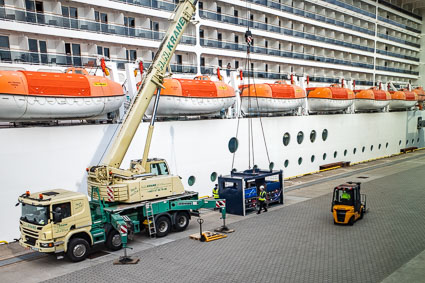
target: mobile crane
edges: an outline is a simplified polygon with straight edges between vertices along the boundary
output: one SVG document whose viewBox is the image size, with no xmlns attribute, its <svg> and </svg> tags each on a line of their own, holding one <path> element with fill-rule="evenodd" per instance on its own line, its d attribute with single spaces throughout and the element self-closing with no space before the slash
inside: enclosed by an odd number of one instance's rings
<svg viewBox="0 0 425 283">
<path fill-rule="evenodd" d="M 132 160 L 129 169 L 125 170 L 119 168 L 136 131 L 156 90 L 155 113 L 166 68 L 186 27 L 194 14 L 197 0 L 180 0 L 175 10 L 173 19 L 137 95 L 101 165 L 88 168 L 88 190 L 91 200 L 84 194 L 60 189 L 48 190 L 32 194 L 28 191 L 17 199 L 22 206 L 22 215 L 20 219 L 20 245 L 40 252 L 57 254 L 60 258 L 64 253 L 74 262 L 85 260 L 91 247 L 98 244 L 105 244 L 111 251 L 127 247 L 127 241 L 137 233 L 146 230 L 150 236 L 162 237 L 167 235 L 171 230 L 182 231 L 188 226 L 191 214 L 198 214 L 200 208 L 211 208 L 220 207 L 224 223 L 226 216 L 224 200 L 207 200 L 198 198 L 198 193 L 185 191 L 179 177 L 170 175 L 167 163 L 162 159 L 147 159 L 153 132 L 155 115 L 152 115 L 142 160 Z"/>
</svg>

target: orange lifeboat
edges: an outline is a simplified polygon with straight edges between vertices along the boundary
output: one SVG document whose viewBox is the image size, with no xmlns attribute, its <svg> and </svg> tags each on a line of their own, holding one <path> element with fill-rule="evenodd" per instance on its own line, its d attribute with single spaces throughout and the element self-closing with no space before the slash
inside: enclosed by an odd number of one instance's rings
<svg viewBox="0 0 425 283">
<path fill-rule="evenodd" d="M 209 77 L 205 76 L 198 76 L 192 79 L 165 78 L 163 84 L 165 88 L 161 92 L 157 112 L 157 116 L 176 116 L 199 115 L 213 114 L 231 107 L 236 101 L 234 90 L 232 87 L 220 81 L 211 81 Z M 153 110 L 154 100 L 156 99 L 153 98 L 147 110 L 147 115 L 151 115 Z"/>
<path fill-rule="evenodd" d="M 391 93 L 392 99 L 389 105 L 389 109 L 392 110 L 406 110 L 416 105 L 416 104 L 418 100 L 418 95 L 415 93 L 411 91 L 404 89 L 405 90 L 397 91 L 393 91 L 389 93 Z"/>
<path fill-rule="evenodd" d="M 267 83 L 251 85 L 240 85 L 241 107 L 242 111 L 246 114 L 257 113 L 290 112 L 302 106 L 306 97 L 305 92 L 301 87 L 287 83 L 283 81 L 277 81 L 272 84 Z"/>
<path fill-rule="evenodd" d="M 308 106 L 310 112 L 323 112 L 338 111 L 345 110 L 353 104 L 354 94 L 352 90 L 345 88 L 340 87 L 334 84 L 329 87 L 325 87 L 311 88 L 307 89 L 308 93 Z"/>
<path fill-rule="evenodd" d="M 89 75 L 84 69 L 78 68 L 70 68 L 64 73 L 37 72 L 31 71 L 0 71 L 0 121 L 42 121 L 66 119 L 80 119 L 92 118 L 116 111 L 121 105 L 124 99 L 124 92 L 121 85 L 103 77 Z"/>
<path fill-rule="evenodd" d="M 418 98 L 419 109 L 422 110 L 424 105 L 423 106 L 425 99 L 425 92 L 423 88 L 422 87 L 418 87 L 413 90 L 413 92 L 415 92 L 417 94 Z"/>
<path fill-rule="evenodd" d="M 355 103 L 354 101 L 356 111 L 366 111 L 379 110 L 385 108 L 390 102 L 391 98 L 391 94 L 387 91 L 379 90 L 373 87 L 369 89 L 361 90 L 356 91 L 355 98 Z"/>
</svg>

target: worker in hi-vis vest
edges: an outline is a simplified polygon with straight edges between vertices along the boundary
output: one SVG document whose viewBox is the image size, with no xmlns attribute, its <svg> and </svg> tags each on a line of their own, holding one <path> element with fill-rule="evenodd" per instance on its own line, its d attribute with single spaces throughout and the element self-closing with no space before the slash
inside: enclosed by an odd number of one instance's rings
<svg viewBox="0 0 425 283">
<path fill-rule="evenodd" d="M 214 200 L 215 199 L 219 199 L 219 191 L 218 184 L 215 184 L 215 186 L 212 191 L 213 195 Z"/>
<path fill-rule="evenodd" d="M 259 202 L 259 212 L 258 210 L 257 214 L 260 214 L 262 209 L 264 209 L 264 212 L 267 212 L 266 203 L 266 193 L 264 185 L 262 185 L 259 187 L 260 191 L 258 200 Z"/>
</svg>

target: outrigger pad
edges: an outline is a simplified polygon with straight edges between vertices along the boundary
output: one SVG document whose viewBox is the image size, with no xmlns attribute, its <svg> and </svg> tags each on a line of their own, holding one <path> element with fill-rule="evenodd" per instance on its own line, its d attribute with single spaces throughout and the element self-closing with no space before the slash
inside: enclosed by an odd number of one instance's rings
<svg viewBox="0 0 425 283">
<path fill-rule="evenodd" d="M 219 227 L 213 230 L 216 232 L 227 233 L 231 233 L 235 231 L 234 229 L 230 229 L 226 226 L 223 226 Z"/>
<path fill-rule="evenodd" d="M 139 258 L 135 257 L 128 257 L 130 256 L 125 257 L 123 256 L 113 262 L 114 265 L 118 265 L 133 264 L 137 264 L 140 260 Z"/>
</svg>

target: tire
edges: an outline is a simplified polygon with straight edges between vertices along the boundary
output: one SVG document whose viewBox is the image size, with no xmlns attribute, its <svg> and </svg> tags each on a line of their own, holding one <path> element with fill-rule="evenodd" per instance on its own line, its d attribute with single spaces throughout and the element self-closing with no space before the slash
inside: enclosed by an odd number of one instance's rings
<svg viewBox="0 0 425 283">
<path fill-rule="evenodd" d="M 67 256 L 71 261 L 75 262 L 79 262 L 85 260 L 88 254 L 90 246 L 86 240 L 81 238 L 73 238 L 75 239 L 71 239 L 68 245 Z"/>
<path fill-rule="evenodd" d="M 170 219 L 166 216 L 161 216 L 157 218 L 155 222 L 156 228 L 156 237 L 164 237 L 164 236 L 168 235 L 171 230 L 172 227 Z"/>
<path fill-rule="evenodd" d="M 359 219 L 363 219 L 364 215 L 364 211 L 362 208 L 360 211 L 360 215 Z"/>
<path fill-rule="evenodd" d="M 122 241 L 121 236 L 118 231 L 117 231 L 114 229 L 112 229 L 109 233 L 105 244 L 107 248 L 113 251 L 116 251 L 121 249 L 122 247 Z"/>
<path fill-rule="evenodd" d="M 174 227 L 176 231 L 180 232 L 185 230 L 189 224 L 189 216 L 187 212 L 177 212 L 175 219 L 175 222 Z"/>
<path fill-rule="evenodd" d="M 353 216 L 352 216 L 349 221 L 348 224 L 351 226 L 353 226 L 355 221 L 354 219 L 356 218 Z"/>
</svg>

